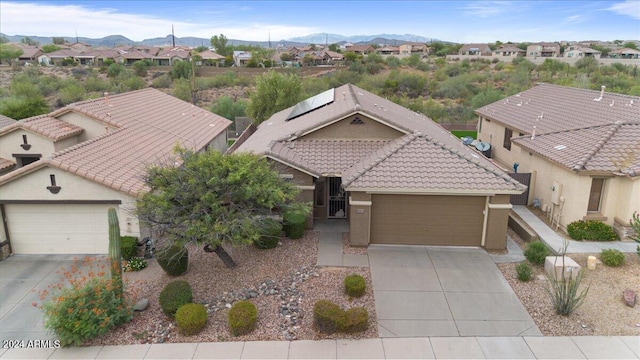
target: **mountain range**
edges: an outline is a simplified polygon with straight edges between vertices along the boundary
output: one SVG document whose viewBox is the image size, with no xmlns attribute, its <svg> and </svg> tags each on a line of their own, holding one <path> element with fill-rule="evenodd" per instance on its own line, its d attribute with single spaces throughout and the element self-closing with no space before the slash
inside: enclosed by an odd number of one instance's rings
<svg viewBox="0 0 640 360">
<path fill-rule="evenodd" d="M 426 43 L 439 40 L 416 35 L 408 34 L 401 35 L 395 34 L 362 35 L 346 36 L 337 34 L 321 33 L 298 37 L 295 37 L 287 40 L 261 41 L 249 41 L 229 39 L 229 44 L 234 45 L 256 45 L 265 47 L 286 46 L 301 46 L 311 44 L 331 44 L 335 43 L 342 44 L 349 42 L 356 44 L 379 44 L 398 45 L 406 41 Z M 149 39 L 138 42 L 132 40 L 122 35 L 110 35 L 105 37 L 96 39 L 84 37 L 63 37 L 66 41 L 73 43 L 77 41 L 83 43 L 96 47 L 100 46 L 109 47 L 114 47 L 120 45 L 132 45 L 165 46 L 172 44 L 172 35 Z M 210 39 L 194 37 L 175 37 L 175 44 L 180 45 L 194 47 L 210 45 Z M 6 37 L 11 42 L 19 42 L 27 36 L 41 45 L 52 44 L 52 37 L 24 35 L 8 35 L 0 33 L 0 36 Z"/>
</svg>

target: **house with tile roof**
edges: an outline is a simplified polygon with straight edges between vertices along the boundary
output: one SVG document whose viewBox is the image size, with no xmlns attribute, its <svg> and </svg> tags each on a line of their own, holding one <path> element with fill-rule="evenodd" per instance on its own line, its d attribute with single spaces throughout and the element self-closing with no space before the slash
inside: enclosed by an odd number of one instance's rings
<svg viewBox="0 0 640 360">
<path fill-rule="evenodd" d="M 122 234 L 144 238 L 150 234 L 139 222 L 134 212 L 136 199 L 147 190 L 143 179 L 148 165 L 173 161 L 173 149 L 177 145 L 196 151 L 211 149 L 226 151 L 227 129 L 231 121 L 154 89 L 139 90 L 71 104 L 49 114 L 25 119 L 0 129 L 0 165 L 8 161 L 13 170 L 0 177 L 0 243 L 9 243 L 14 254 L 106 254 L 108 246 L 107 209 L 113 207 L 117 209 Z"/>
<path fill-rule="evenodd" d="M 282 175 L 300 187 L 302 200 L 313 202 L 313 213 L 306 224 L 311 228 L 315 219 L 345 219 L 349 221 L 351 246 L 375 244 L 453 245 L 480 246 L 489 249 L 505 249 L 510 195 L 523 193 L 526 187 L 514 180 L 480 153 L 462 144 L 460 140 L 427 117 L 352 85 L 348 84 L 327 91 L 277 113 L 260 125 L 235 151 L 256 153 L 269 159 Z"/>
<path fill-rule="evenodd" d="M 561 56 L 561 48 L 559 43 L 548 43 L 543 42 L 531 44 L 527 46 L 526 55 L 527 57 L 531 57 L 535 58 L 540 57 L 551 57 L 553 58 Z"/>
<path fill-rule="evenodd" d="M 472 43 L 470 44 L 464 44 L 458 51 L 458 55 L 466 55 L 487 56 L 492 56 L 492 51 L 489 46 L 485 43 Z"/>
<path fill-rule="evenodd" d="M 605 92 L 605 87 L 598 91 L 543 84 L 539 84 L 531 89 L 475 110 L 479 117 L 478 138 L 491 143 L 493 160 L 510 170 L 516 163 L 520 174 L 530 174 L 529 193 L 522 204 L 539 204 L 557 226 L 565 228 L 567 224 L 579 220 L 600 220 L 615 227 L 623 234 L 634 211 L 640 211 L 640 97 Z"/>
</svg>

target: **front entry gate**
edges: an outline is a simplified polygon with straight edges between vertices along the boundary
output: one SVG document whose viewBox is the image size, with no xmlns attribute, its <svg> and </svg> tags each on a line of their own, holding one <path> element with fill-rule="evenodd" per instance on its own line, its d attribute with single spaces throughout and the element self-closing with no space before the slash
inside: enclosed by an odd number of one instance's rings
<svg viewBox="0 0 640 360">
<path fill-rule="evenodd" d="M 527 186 L 527 190 L 523 194 L 517 195 L 510 195 L 510 203 L 513 205 L 527 205 L 529 196 L 531 177 L 531 173 L 509 173 L 508 175 L 522 184 Z"/>
<path fill-rule="evenodd" d="M 341 178 L 335 177 L 329 177 L 328 180 L 328 211 L 327 218 L 347 218 L 346 199 L 346 192 L 342 189 L 341 184 Z"/>
</svg>

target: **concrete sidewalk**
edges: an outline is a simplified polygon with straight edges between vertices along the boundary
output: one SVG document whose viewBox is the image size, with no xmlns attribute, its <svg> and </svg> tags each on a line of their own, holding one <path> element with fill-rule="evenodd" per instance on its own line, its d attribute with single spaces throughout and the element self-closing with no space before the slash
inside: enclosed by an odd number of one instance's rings
<svg viewBox="0 0 640 360">
<path fill-rule="evenodd" d="M 483 359 L 640 359 L 640 337 L 429 337 L 416 337 L 412 338 L 393 338 L 350 340 L 292 341 L 221 342 L 215 343 L 175 343 L 51 349 L 0 349 L 1 359 L 158 359 L 399 359 L 403 358 L 422 359 L 458 359 L 462 358 Z"/>
<path fill-rule="evenodd" d="M 559 235 L 551 228 L 534 214 L 524 205 L 515 205 L 512 210 L 537 233 L 541 240 L 545 243 L 557 253 L 561 251 L 565 240 L 568 241 L 567 253 L 598 253 L 605 249 L 616 249 L 625 252 L 636 252 L 639 244 L 633 241 L 618 241 L 606 242 L 580 241 L 572 240 L 568 238 L 564 238 Z"/>
</svg>

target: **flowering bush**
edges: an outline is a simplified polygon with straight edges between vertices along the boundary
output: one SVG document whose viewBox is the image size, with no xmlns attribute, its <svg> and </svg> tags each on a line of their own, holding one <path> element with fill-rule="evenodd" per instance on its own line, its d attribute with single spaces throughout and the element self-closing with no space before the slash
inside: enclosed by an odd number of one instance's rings
<svg viewBox="0 0 640 360">
<path fill-rule="evenodd" d="M 140 257 L 133 257 L 127 261 L 123 261 L 123 267 L 124 271 L 139 271 L 146 267 L 147 266 L 147 262 L 144 258 Z"/>
<path fill-rule="evenodd" d="M 54 285 L 40 293 L 40 297 L 43 302 L 39 307 L 44 311 L 45 321 L 45 327 L 54 333 L 58 338 L 62 346 L 77 346 L 88 340 L 105 333 L 117 326 L 125 323 L 132 318 L 131 300 L 133 293 L 129 291 L 122 296 L 119 296 L 114 282 L 104 270 L 108 266 L 107 262 L 87 257 L 79 265 L 78 261 L 63 271 L 65 281 Z M 89 270 L 82 271 L 83 267 Z M 33 302 L 34 307 L 39 305 Z"/>
<path fill-rule="evenodd" d="M 571 223 L 567 225 L 567 231 L 570 237 L 575 240 L 583 240 L 606 241 L 614 241 L 619 238 L 611 226 L 599 221 L 589 220 L 586 221 L 580 220 Z"/>
</svg>

